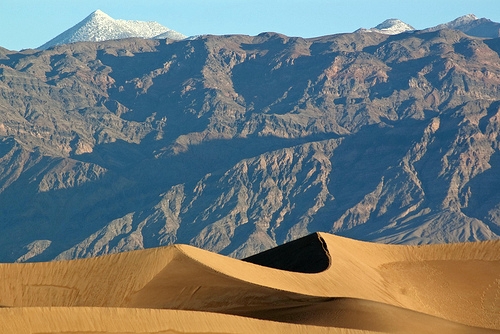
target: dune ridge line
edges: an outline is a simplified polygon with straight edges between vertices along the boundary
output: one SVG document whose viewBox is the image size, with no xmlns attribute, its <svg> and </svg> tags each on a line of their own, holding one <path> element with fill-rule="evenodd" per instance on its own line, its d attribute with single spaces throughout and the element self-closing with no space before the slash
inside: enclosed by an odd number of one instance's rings
<svg viewBox="0 0 500 334">
<path fill-rule="evenodd" d="M 232 322 L 231 316 L 247 319 L 248 328 L 258 328 L 261 323 L 278 324 L 270 326 L 278 331 L 288 326 L 306 326 L 312 332 L 343 329 L 392 333 L 411 333 L 418 329 L 419 333 L 500 333 L 500 241 L 414 246 L 388 245 L 357 241 L 325 233 L 316 233 L 240 261 L 186 245 L 176 245 L 78 260 L 19 264 L 0 264 L 0 306 L 0 320 L 15 319 L 21 329 L 22 324 L 45 314 L 51 319 L 74 319 L 84 317 L 88 321 L 101 310 L 103 320 L 112 312 L 118 312 L 117 319 L 142 311 L 153 322 L 167 327 L 177 323 L 175 331 L 192 331 L 194 327 L 182 323 L 181 318 L 188 314 L 199 321 L 221 317 L 220 327 L 216 330 L 207 325 L 208 332 L 225 331 L 224 321 Z M 244 328 L 239 331 L 228 325 L 227 332 L 244 332 Z M 95 322 L 95 330 L 107 332 Z M 61 328 L 54 322 L 54 334 Z M 110 325 L 110 333 L 120 330 Z M 3 331 L 7 325 L 0 325 Z"/>
</svg>

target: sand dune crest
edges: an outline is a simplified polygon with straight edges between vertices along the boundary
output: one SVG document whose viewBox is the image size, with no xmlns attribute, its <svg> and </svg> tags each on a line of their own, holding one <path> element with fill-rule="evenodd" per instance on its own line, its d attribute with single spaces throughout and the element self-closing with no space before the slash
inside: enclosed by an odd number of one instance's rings
<svg viewBox="0 0 500 334">
<path fill-rule="evenodd" d="M 376 331 L 390 333 L 432 333 L 479 333 L 500 332 L 500 241 L 458 244 L 421 246 L 384 245 L 362 242 L 322 233 L 317 233 L 240 261 L 186 245 L 178 245 L 111 255 L 89 259 L 44 263 L 0 264 L 0 305 L 7 307 L 0 310 L 0 329 L 12 328 L 16 332 L 22 332 L 26 321 L 34 325 L 36 319 L 47 319 L 43 332 L 62 333 L 66 330 L 57 322 L 90 324 L 75 330 L 95 332 L 120 332 L 122 328 L 111 324 L 122 318 L 132 319 L 138 314 L 156 327 L 129 326 L 131 333 L 149 331 L 160 332 L 169 329 L 180 332 L 202 330 L 190 323 L 206 324 L 204 332 L 231 332 L 244 333 L 269 325 L 270 331 L 317 332 Z"/>
</svg>

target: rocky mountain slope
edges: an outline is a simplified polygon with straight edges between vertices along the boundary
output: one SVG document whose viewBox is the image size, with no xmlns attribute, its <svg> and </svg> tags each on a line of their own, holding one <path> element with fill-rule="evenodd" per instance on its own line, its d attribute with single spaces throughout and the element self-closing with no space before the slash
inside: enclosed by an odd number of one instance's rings
<svg viewBox="0 0 500 334">
<path fill-rule="evenodd" d="M 313 232 L 323 231 L 365 240 L 413 244 L 497 239 L 500 234 L 499 152 L 500 102 L 500 39 L 478 39 L 452 29 L 386 35 L 368 31 L 304 39 L 265 32 L 257 36 L 206 36 L 184 41 L 134 39 L 62 45 L 44 51 L 30 50 L 16 52 L 0 49 L 0 261 L 33 261 L 76 258 L 182 242 L 236 257 L 245 257 Z"/>
<path fill-rule="evenodd" d="M 39 49 L 47 49 L 56 45 L 88 41 L 102 41 L 135 37 L 148 38 L 154 38 L 158 37 L 162 39 L 170 38 L 178 41 L 187 37 L 180 33 L 166 27 L 156 22 L 146 22 L 142 21 L 114 19 L 100 10 L 96 10 L 79 23 L 65 31 L 39 47 Z"/>
<path fill-rule="evenodd" d="M 493 38 L 500 37 L 500 23 L 492 21 L 486 18 L 478 18 L 473 14 L 469 14 L 460 17 L 450 22 L 442 24 L 424 30 L 427 31 L 435 31 L 443 29 L 453 29 L 461 31 L 468 35 L 473 36 L 487 38 Z"/>
</svg>

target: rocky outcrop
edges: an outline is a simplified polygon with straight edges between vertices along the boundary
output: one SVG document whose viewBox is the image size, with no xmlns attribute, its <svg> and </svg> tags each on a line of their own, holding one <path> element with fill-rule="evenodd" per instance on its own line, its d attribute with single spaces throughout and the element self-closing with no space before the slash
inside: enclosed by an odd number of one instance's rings
<svg viewBox="0 0 500 334">
<path fill-rule="evenodd" d="M 398 243 L 430 243 L 494 239 L 500 236 L 500 197 L 497 193 L 500 80 L 499 40 L 485 40 L 446 30 L 413 32 L 389 36 L 368 31 L 306 39 L 266 33 L 255 36 L 206 36 L 184 41 L 132 39 L 97 43 L 76 43 L 42 51 L 5 52 L 0 62 L 0 222 L 1 261 L 64 259 L 90 256 L 176 243 L 187 243 L 236 257 L 245 257 L 316 231 L 324 231 L 365 240 Z"/>
</svg>

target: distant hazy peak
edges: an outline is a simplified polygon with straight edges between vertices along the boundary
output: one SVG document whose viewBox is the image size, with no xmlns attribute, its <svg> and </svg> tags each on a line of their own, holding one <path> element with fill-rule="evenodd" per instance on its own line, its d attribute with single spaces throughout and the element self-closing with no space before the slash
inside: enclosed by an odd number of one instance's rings
<svg viewBox="0 0 500 334">
<path fill-rule="evenodd" d="M 462 16 L 455 19 L 445 24 L 445 25 L 452 26 L 456 26 L 469 23 L 473 21 L 478 20 L 478 16 L 477 18 L 474 14 L 468 14 L 463 16 Z"/>
<path fill-rule="evenodd" d="M 460 17 L 454 20 L 447 23 L 441 24 L 424 30 L 427 31 L 435 31 L 443 29 L 449 29 L 458 30 L 468 35 L 473 36 L 484 38 L 496 38 L 500 37 L 500 23 L 492 21 L 486 18 L 478 18 L 473 14 L 469 14 Z"/>
<path fill-rule="evenodd" d="M 395 27 L 402 27 L 411 29 L 415 29 L 413 27 L 398 19 L 392 18 L 384 21 L 375 27 L 377 29 L 381 29 L 379 30 L 386 29 L 391 29 Z"/>
<path fill-rule="evenodd" d="M 368 29 L 364 30 L 367 31 L 376 32 L 384 34 L 393 35 L 408 31 L 412 31 L 416 29 L 415 28 L 408 24 L 400 20 L 395 18 L 391 18 L 384 21 L 375 27 Z"/>
<path fill-rule="evenodd" d="M 134 37 L 149 38 L 156 38 L 157 35 L 163 38 L 182 39 L 186 38 L 186 36 L 168 28 L 154 21 L 147 22 L 143 21 L 114 19 L 99 9 L 93 12 L 80 22 L 43 45 L 38 48 L 45 49 L 56 45 L 87 41 L 101 41 Z"/>
<path fill-rule="evenodd" d="M 473 14 L 469 14 L 462 16 L 455 19 L 449 22 L 435 26 L 429 29 L 434 30 L 438 30 L 447 28 L 450 29 L 454 29 L 464 25 L 470 24 L 472 22 L 478 20 L 478 18 Z"/>
</svg>

